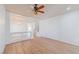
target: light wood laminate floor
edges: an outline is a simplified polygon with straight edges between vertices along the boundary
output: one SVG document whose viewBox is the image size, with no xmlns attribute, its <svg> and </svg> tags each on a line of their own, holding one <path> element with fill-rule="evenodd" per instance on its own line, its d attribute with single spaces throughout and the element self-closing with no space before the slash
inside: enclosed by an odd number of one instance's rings
<svg viewBox="0 0 79 59">
<path fill-rule="evenodd" d="M 65 53 L 63 54 L 72 53 L 79 53 L 79 47 L 77 46 L 66 43 L 55 40 L 47 38 L 41 37 L 37 37 L 33 39 L 32 39 L 19 42 L 13 43 L 6 45 L 4 52 L 6 54 L 57 54 L 62 53 L 60 54 Z"/>
</svg>

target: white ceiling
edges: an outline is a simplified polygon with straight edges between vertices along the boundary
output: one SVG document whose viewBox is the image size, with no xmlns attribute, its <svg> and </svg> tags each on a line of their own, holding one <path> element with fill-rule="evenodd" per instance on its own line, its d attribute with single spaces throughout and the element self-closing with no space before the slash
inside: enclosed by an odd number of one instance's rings
<svg viewBox="0 0 79 59">
<path fill-rule="evenodd" d="M 8 4 L 10 5 L 5 5 L 7 9 L 7 11 L 11 12 L 22 15 L 28 17 L 33 17 L 37 19 L 45 19 L 53 17 L 64 14 L 68 12 L 75 11 L 79 10 L 79 5 L 77 4 L 46 4 L 45 6 L 45 10 L 44 8 L 45 12 L 46 13 L 36 16 L 34 15 L 32 7 L 32 4 Z"/>
</svg>

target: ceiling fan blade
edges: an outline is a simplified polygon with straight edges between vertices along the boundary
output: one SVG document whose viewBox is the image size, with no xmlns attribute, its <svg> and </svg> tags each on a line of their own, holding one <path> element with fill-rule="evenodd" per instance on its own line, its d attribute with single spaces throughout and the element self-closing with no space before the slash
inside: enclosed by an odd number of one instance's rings
<svg viewBox="0 0 79 59">
<path fill-rule="evenodd" d="M 38 6 L 38 10 L 44 8 L 44 5 L 43 5 L 39 7 Z"/>
<path fill-rule="evenodd" d="M 43 11 L 39 11 L 37 12 L 44 13 L 44 11 Z"/>
</svg>

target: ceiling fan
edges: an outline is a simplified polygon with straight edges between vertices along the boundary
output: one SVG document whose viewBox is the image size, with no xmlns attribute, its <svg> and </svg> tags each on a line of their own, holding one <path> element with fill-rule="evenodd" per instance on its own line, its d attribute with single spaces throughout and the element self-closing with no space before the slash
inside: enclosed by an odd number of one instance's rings
<svg viewBox="0 0 79 59">
<path fill-rule="evenodd" d="M 42 5 L 38 6 L 38 4 L 34 4 L 34 13 L 36 14 L 40 13 L 44 13 L 44 10 L 41 9 L 44 9 L 44 5 Z"/>
</svg>

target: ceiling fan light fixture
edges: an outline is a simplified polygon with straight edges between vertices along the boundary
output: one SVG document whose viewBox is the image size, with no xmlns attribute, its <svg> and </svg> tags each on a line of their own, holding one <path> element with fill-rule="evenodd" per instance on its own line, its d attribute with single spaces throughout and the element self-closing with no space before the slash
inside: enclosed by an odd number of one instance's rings
<svg viewBox="0 0 79 59">
<path fill-rule="evenodd" d="M 42 10 L 44 7 L 44 5 L 42 5 L 34 4 L 34 14 L 37 15 L 39 13 L 44 13 L 44 11 Z"/>
</svg>

